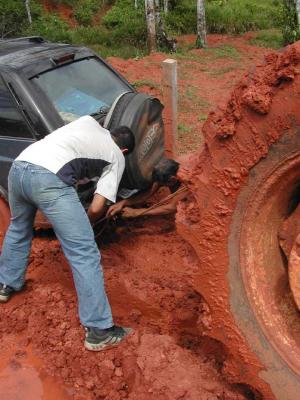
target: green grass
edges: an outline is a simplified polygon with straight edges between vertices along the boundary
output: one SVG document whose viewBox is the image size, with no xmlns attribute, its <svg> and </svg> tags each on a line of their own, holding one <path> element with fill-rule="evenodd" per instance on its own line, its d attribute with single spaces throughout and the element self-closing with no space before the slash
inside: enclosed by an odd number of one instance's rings
<svg viewBox="0 0 300 400">
<path fill-rule="evenodd" d="M 209 75 L 216 77 L 221 76 L 225 74 L 233 71 L 237 69 L 237 66 L 235 65 L 231 65 L 233 66 L 229 66 L 218 68 L 220 69 L 213 69 L 208 71 Z"/>
<path fill-rule="evenodd" d="M 190 85 L 188 85 L 185 91 L 185 98 L 193 102 L 193 105 L 200 108 L 206 108 L 210 106 L 209 102 L 205 99 L 199 96 L 196 91 L 197 89 L 194 87 Z"/>
<path fill-rule="evenodd" d="M 250 41 L 251 44 L 256 46 L 269 48 L 276 49 L 274 50 L 279 49 L 283 47 L 284 45 L 284 41 L 282 33 L 278 30 L 274 29 L 270 30 L 264 30 L 260 32 L 252 39 Z"/>
<path fill-rule="evenodd" d="M 146 50 L 137 48 L 134 46 L 130 45 L 119 47 L 115 47 L 107 45 L 102 45 L 92 44 L 94 45 L 86 44 L 91 48 L 104 59 L 110 57 L 119 57 L 123 59 L 135 58 L 136 59 L 140 58 L 146 55 Z"/>
<path fill-rule="evenodd" d="M 206 48 L 205 51 L 209 53 L 211 53 L 212 57 L 217 59 L 224 58 L 235 60 L 239 60 L 241 59 L 241 55 L 239 51 L 234 47 L 229 45 L 222 45 L 217 47 L 211 48 Z"/>
<path fill-rule="evenodd" d="M 182 134 L 191 132 L 193 128 L 194 127 L 190 126 L 180 123 L 182 124 L 178 124 L 178 136 L 179 138 L 183 135 Z"/>
<path fill-rule="evenodd" d="M 206 59 L 197 54 L 189 52 L 180 48 L 178 48 L 178 51 L 174 54 L 171 57 L 179 60 L 181 59 L 187 61 L 193 61 L 206 62 Z M 194 67 L 192 64 L 191 67 Z"/>
<path fill-rule="evenodd" d="M 148 79 L 140 79 L 130 83 L 136 88 L 143 87 L 143 86 L 147 86 L 151 88 L 158 88 L 160 85 L 153 81 L 154 80 Z"/>
<path fill-rule="evenodd" d="M 198 121 L 202 122 L 200 121 L 206 121 L 208 119 L 208 115 L 206 114 L 201 114 L 200 116 L 199 114 Z"/>
<path fill-rule="evenodd" d="M 199 96 L 197 96 L 197 98 L 195 100 L 195 106 L 199 108 L 200 109 L 208 109 L 211 105 L 207 100 Z"/>
<path fill-rule="evenodd" d="M 282 0 L 207 0 L 206 5 L 207 27 L 209 32 L 214 33 L 227 33 L 238 34 L 253 30 L 267 29 L 280 26 L 281 10 Z M 167 25 L 170 31 L 175 34 L 186 33 L 196 33 L 196 2 L 193 0 L 181 0 L 176 2 L 173 10 L 165 17 Z"/>
<path fill-rule="evenodd" d="M 210 32 L 221 33 L 229 33 L 238 34 L 253 30 L 267 29 L 280 26 L 281 0 L 211 0 L 206 3 L 207 24 Z"/>
<path fill-rule="evenodd" d="M 182 154 L 186 154 L 195 151 L 199 146 L 201 142 L 201 137 L 199 137 L 199 132 L 195 127 L 194 125 L 188 125 L 181 123 L 178 125 L 177 140 L 177 153 L 178 155 Z"/>
<path fill-rule="evenodd" d="M 171 56 L 174 58 L 181 60 L 187 61 L 195 61 L 198 63 L 205 64 L 210 63 L 214 60 L 223 59 L 238 61 L 241 59 L 242 55 L 235 47 L 230 45 L 222 44 L 220 46 L 202 49 L 199 51 L 192 52 L 186 47 L 179 48 L 177 52 Z M 209 70 L 205 67 L 202 68 L 203 72 Z M 190 64 L 190 68 L 194 68 L 194 64 Z"/>
<path fill-rule="evenodd" d="M 195 87 L 188 85 L 186 89 L 185 96 L 190 100 L 195 100 L 195 99 L 197 96 L 195 92 L 196 91 Z"/>
</svg>

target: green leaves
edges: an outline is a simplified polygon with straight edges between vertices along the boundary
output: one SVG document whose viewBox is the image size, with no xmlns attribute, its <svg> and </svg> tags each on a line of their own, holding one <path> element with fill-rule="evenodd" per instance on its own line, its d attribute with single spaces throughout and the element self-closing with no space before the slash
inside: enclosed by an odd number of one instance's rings
<svg viewBox="0 0 300 400">
<path fill-rule="evenodd" d="M 103 23 L 107 28 L 112 30 L 111 34 L 115 40 L 121 43 L 129 42 L 131 45 L 144 46 L 146 42 L 146 35 L 147 31 L 146 25 L 144 3 L 140 2 L 137 10 L 134 6 L 134 0 L 117 0 L 115 4 L 103 19 Z"/>
<path fill-rule="evenodd" d="M 29 26 L 28 19 L 25 7 L 25 2 L 22 0 L 0 0 L 0 38 L 12 37 L 17 36 L 22 34 L 25 29 Z M 31 15 L 33 19 L 37 18 L 42 12 L 41 6 L 34 0 L 30 2 Z"/>
<path fill-rule="evenodd" d="M 281 8 L 280 18 L 282 31 L 284 40 L 284 44 L 290 44 L 300 39 L 300 31 L 298 23 L 295 3 L 288 2 L 284 2 L 284 3 Z"/>
</svg>

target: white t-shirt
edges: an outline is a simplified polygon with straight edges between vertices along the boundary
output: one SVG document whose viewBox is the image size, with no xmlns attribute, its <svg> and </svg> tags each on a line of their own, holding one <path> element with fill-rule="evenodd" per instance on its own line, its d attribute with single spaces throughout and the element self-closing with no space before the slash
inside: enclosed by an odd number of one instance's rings
<svg viewBox="0 0 300 400">
<path fill-rule="evenodd" d="M 18 156 L 16 160 L 28 162 L 43 167 L 57 175 L 61 180 L 70 185 L 74 185 L 81 180 L 99 177 L 95 193 L 98 193 L 110 201 L 115 202 L 118 188 L 125 166 L 125 159 L 122 152 L 112 139 L 109 131 L 100 126 L 97 121 L 90 116 L 84 116 L 56 130 L 42 139 L 34 143 L 28 147 Z"/>
</svg>

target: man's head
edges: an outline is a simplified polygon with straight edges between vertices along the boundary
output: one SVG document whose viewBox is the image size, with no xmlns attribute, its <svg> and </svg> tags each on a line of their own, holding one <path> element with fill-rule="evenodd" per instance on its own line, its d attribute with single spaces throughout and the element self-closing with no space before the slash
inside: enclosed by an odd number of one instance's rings
<svg viewBox="0 0 300 400">
<path fill-rule="evenodd" d="M 135 138 L 133 133 L 131 129 L 126 126 L 120 126 L 116 128 L 115 128 L 110 131 L 112 137 L 114 141 L 122 151 L 124 153 L 128 154 L 132 152 L 134 148 L 135 144 Z"/>
<path fill-rule="evenodd" d="M 179 167 L 179 163 L 172 159 L 163 159 L 155 166 L 152 173 L 152 177 L 153 181 L 167 186 L 172 185 L 177 182 L 176 174 L 177 174 Z"/>
</svg>

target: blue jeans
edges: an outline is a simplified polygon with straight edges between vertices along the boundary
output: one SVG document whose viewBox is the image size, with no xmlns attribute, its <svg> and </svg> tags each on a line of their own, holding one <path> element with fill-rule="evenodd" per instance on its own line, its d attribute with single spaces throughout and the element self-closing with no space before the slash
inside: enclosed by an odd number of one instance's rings
<svg viewBox="0 0 300 400">
<path fill-rule="evenodd" d="M 102 268 L 100 262 L 100 253 L 94 239 L 94 233 L 85 210 L 81 204 L 76 191 L 72 186 L 68 186 L 53 173 L 39 166 L 20 161 L 14 161 L 8 177 L 9 201 L 12 219 L 4 240 L 0 262 L 0 281 L 18 291 L 24 284 L 33 234 L 33 223 L 37 209 L 40 209 L 50 222 L 61 244 L 63 251 L 71 266 L 78 298 L 80 322 L 87 327 L 95 327 L 103 329 L 113 326 L 113 322 L 109 303 L 105 292 Z"/>
</svg>

